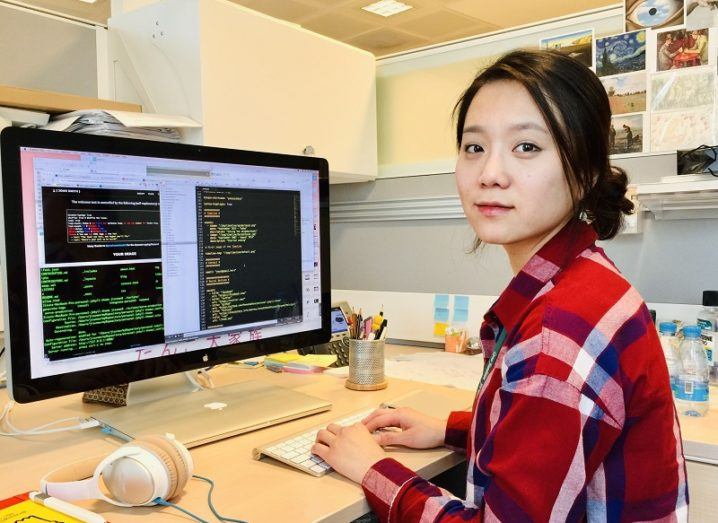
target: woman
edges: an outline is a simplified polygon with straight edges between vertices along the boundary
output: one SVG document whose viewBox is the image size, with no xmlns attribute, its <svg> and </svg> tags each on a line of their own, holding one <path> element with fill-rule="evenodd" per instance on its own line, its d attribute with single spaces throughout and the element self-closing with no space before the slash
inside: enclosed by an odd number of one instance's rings
<svg viewBox="0 0 718 523">
<path fill-rule="evenodd" d="M 312 451 L 345 476 L 362 484 L 371 507 L 381 520 L 400 521 L 654 521 L 674 521 L 687 518 L 687 489 L 679 428 L 672 400 L 667 369 L 654 326 L 644 302 L 594 242 L 616 236 L 623 216 L 634 207 L 625 197 L 627 178 L 623 171 L 609 167 L 608 140 L 611 115 L 607 96 L 598 78 L 582 64 L 554 51 L 516 51 L 499 60 L 476 78 L 457 104 L 457 141 L 460 151 L 456 167 L 456 180 L 464 211 L 477 236 L 477 242 L 503 245 L 515 276 L 484 318 L 481 333 L 487 362 L 472 412 L 455 412 L 446 420 L 435 420 L 409 409 L 378 409 L 360 424 L 342 428 L 334 424 L 319 432 Z M 381 446 L 398 444 L 414 448 L 448 447 L 468 452 L 467 499 L 452 497 L 387 456 Z M 387 427 L 400 427 L 401 431 L 373 431 Z"/>
</svg>

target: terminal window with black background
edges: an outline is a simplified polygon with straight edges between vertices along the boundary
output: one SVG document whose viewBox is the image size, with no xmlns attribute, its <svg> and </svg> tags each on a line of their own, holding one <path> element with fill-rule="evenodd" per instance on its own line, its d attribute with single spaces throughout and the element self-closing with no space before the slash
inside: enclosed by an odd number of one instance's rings
<svg viewBox="0 0 718 523">
<path fill-rule="evenodd" d="M 159 191 L 42 187 L 45 260 L 47 264 L 64 264 L 60 266 L 40 268 L 44 345 L 45 356 L 51 361 L 164 342 L 164 332 L 161 264 Z M 128 263 L 103 263 L 132 260 Z"/>
<path fill-rule="evenodd" d="M 207 187 L 197 187 L 197 233 L 199 284 L 200 324 L 202 330 L 222 328 L 271 320 L 287 323 L 302 321 L 300 191 Z"/>
</svg>

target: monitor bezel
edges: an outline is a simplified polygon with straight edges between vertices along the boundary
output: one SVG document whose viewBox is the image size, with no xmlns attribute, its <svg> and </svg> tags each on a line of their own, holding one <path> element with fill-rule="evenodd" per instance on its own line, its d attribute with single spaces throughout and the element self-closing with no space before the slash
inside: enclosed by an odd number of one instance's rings
<svg viewBox="0 0 718 523">
<path fill-rule="evenodd" d="M 10 127 L 0 132 L 0 174 L 2 178 L 2 217 L 5 240 L 2 244 L 3 290 L 9 395 L 15 402 L 26 403 L 79 392 L 192 370 L 238 360 L 327 342 L 330 338 L 331 281 L 329 251 L 329 175 L 328 162 L 321 158 L 231 149 L 205 146 Z M 115 154 L 311 170 L 319 172 L 319 203 L 322 328 L 298 333 L 183 353 L 173 354 L 150 359 L 38 378 L 31 378 L 24 231 L 20 151 L 22 147 Z"/>
</svg>

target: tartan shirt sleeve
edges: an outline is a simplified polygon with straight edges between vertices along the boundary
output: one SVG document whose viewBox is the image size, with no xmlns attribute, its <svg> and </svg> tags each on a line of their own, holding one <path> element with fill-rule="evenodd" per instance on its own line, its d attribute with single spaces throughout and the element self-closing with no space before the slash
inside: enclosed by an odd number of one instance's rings
<svg viewBox="0 0 718 523">
<path fill-rule="evenodd" d="M 465 453 L 468 445 L 468 441 L 469 433 L 473 416 L 472 412 L 461 411 L 451 412 L 447 421 L 447 425 L 445 435 L 445 446 L 457 452 Z"/>
</svg>

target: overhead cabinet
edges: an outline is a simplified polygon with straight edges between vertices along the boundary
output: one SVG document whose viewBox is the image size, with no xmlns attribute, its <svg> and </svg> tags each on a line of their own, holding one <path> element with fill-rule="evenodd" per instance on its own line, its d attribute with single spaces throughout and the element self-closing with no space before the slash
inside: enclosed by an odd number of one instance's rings
<svg viewBox="0 0 718 523">
<path fill-rule="evenodd" d="M 116 94 L 131 87 L 147 110 L 167 114 L 184 114 L 202 123 L 203 129 L 187 137 L 190 142 L 216 146 L 294 154 L 311 154 L 329 159 L 332 182 L 374 180 L 377 170 L 375 70 L 375 58 L 369 53 L 223 0 L 163 0 L 140 8 L 112 15 L 109 21 L 110 82 Z"/>
</svg>

